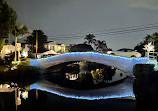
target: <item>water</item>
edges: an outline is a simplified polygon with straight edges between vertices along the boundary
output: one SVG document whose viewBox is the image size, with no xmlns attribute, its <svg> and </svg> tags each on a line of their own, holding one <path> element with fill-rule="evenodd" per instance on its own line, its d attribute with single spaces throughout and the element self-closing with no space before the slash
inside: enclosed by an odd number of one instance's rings
<svg viewBox="0 0 158 111">
<path fill-rule="evenodd" d="M 116 70 L 114 75 L 112 75 L 112 79 L 104 82 L 108 83 L 108 85 L 103 84 L 102 80 L 96 84 L 91 87 L 83 87 L 77 84 L 83 84 L 77 80 L 70 80 L 63 75 L 68 72 L 63 71 L 59 72 L 59 67 L 54 69 L 52 68 L 48 71 L 41 74 L 37 76 L 32 76 L 30 80 L 29 76 L 27 79 L 21 77 L 21 82 L 15 80 L 16 76 L 14 77 L 14 82 L 11 82 L 13 79 L 3 79 L 3 83 L 0 87 L 0 111 L 12 111 L 16 110 L 23 111 L 28 111 L 33 110 L 40 111 L 47 110 L 45 111 L 59 110 L 64 108 L 65 110 L 88 109 L 86 110 L 92 109 L 112 111 L 148 111 L 150 110 L 157 111 L 157 105 L 158 101 L 157 94 L 158 90 L 157 85 L 158 87 L 157 80 L 157 74 L 153 74 L 150 78 L 143 78 L 143 79 L 131 77 L 126 77 L 124 73 L 118 70 Z M 86 68 L 80 67 L 79 76 L 80 78 L 81 74 L 89 74 Z M 72 69 L 69 73 L 79 72 Z M 68 85 L 70 84 L 76 84 L 74 85 Z M 17 101 L 15 103 L 15 97 Z M 87 85 L 90 86 L 91 84 Z M 136 101 L 135 99 L 136 96 Z"/>
<path fill-rule="evenodd" d="M 131 100 L 113 99 L 104 99 L 102 98 L 98 100 L 97 99 L 93 100 L 86 100 L 86 98 L 83 99 L 79 98 L 81 99 L 68 98 L 60 95 L 60 96 L 55 94 L 55 93 L 38 90 L 38 99 L 36 99 L 36 92 L 33 88 L 33 90 L 30 90 L 29 93 L 28 97 L 26 100 L 22 98 L 21 99 L 21 105 L 17 106 L 18 110 L 23 111 L 28 111 L 32 110 L 41 111 L 47 110 L 45 111 L 59 110 L 63 109 L 68 110 L 84 109 L 88 110 L 92 109 L 114 111 L 119 110 L 124 111 L 128 110 L 129 111 L 135 111 L 136 104 L 135 101 Z M 0 110 L 6 110 L 11 111 L 15 110 L 15 101 L 14 97 L 15 97 L 15 91 L 6 93 L 0 93 L 0 97 L 2 102 L 4 105 L 2 105 Z M 106 89 L 107 88 L 102 88 L 95 91 L 96 90 L 89 91 L 87 91 L 91 93 L 91 96 L 97 96 L 95 95 L 102 97 L 100 96 L 104 95 L 103 91 L 104 92 L 115 96 L 116 95 L 114 91 L 112 90 L 112 86 L 107 92 Z M 78 91 L 72 92 L 71 91 L 72 89 L 69 90 L 65 88 L 61 88 L 62 92 L 71 92 L 72 95 L 73 94 L 78 94 L 78 92 Z M 40 83 L 40 88 L 42 84 L 43 85 L 47 87 L 49 87 L 48 86 L 52 88 L 52 83 L 48 85 L 49 84 L 45 81 Z M 84 93 L 83 92 L 83 91 L 79 91 L 80 92 Z M 103 92 L 101 94 L 101 92 L 102 90 Z M 99 93 L 95 94 L 97 92 Z M 85 97 L 87 96 L 85 95 L 84 95 Z M 107 97 L 109 96 L 104 96 Z M 52 90 L 54 90 L 53 88 Z M 128 109 L 127 107 L 128 105 Z M 113 92 L 110 92 L 111 91 Z M 121 91 L 120 92 L 121 94 Z"/>
<path fill-rule="evenodd" d="M 129 78 L 125 79 L 122 83 L 107 87 L 103 88 L 87 90 L 79 90 L 67 88 L 57 85 L 47 81 L 41 81 L 37 83 L 32 84 L 30 87 L 30 89 L 38 89 L 44 91 L 51 92 L 49 93 L 57 94 L 57 95 L 69 98 L 82 99 L 90 100 L 101 99 L 115 98 L 128 97 L 135 97 L 133 93 L 133 83 L 134 79 L 132 78 Z"/>
</svg>

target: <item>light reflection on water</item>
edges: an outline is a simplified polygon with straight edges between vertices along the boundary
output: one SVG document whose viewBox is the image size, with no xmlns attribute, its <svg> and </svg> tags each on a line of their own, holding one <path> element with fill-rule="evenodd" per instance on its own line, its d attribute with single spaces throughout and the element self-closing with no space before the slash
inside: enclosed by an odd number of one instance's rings
<svg viewBox="0 0 158 111">
<path fill-rule="evenodd" d="M 8 90 L 13 93 L 15 93 L 13 96 L 15 95 L 16 100 L 15 104 L 17 109 L 17 105 L 22 106 L 23 106 L 24 102 L 25 101 L 25 102 L 29 101 L 33 99 L 33 97 L 29 96 L 29 92 L 31 96 L 33 94 L 30 92 L 40 90 L 39 92 L 43 92 L 48 95 L 49 93 L 46 92 L 50 92 L 50 94 L 55 94 L 63 97 L 70 98 L 80 99 L 87 100 L 94 100 L 103 99 L 114 98 L 131 97 L 135 97 L 133 91 L 133 83 L 135 79 L 136 78 L 126 78 L 126 76 L 124 73 L 120 75 L 121 72 L 117 70 L 116 70 L 115 74 L 112 76 L 112 80 L 106 81 L 109 83 L 118 82 L 116 81 L 122 80 L 124 80 L 114 85 L 104 87 L 100 88 L 92 88 L 87 90 L 85 89 L 75 89 L 68 87 L 70 88 L 58 84 L 49 80 L 48 80 L 47 76 L 42 73 L 39 78 L 39 80 L 38 82 L 29 82 L 29 84 L 31 83 L 31 85 L 25 84 L 25 82 L 23 82 L 21 83 L 26 85 L 21 85 L 20 86 L 20 82 L 15 85 L 14 83 L 13 87 L 8 87 L 3 90 L 3 91 L 0 88 L 0 92 L 1 92 Z M 58 75 L 62 75 L 59 73 L 52 73 L 53 76 L 49 76 L 49 77 L 53 77 L 55 76 L 60 77 L 62 77 Z M 27 81 L 28 82 L 31 79 L 28 79 Z M 11 82 L 7 82 L 9 86 L 9 84 Z M 41 97 L 42 96 L 39 96 L 39 100 Z M 86 71 L 86 69 L 84 70 L 81 71 Z M 62 82 L 64 81 L 60 81 L 58 82 Z M 5 93 L 6 95 L 9 93 Z M 22 87 L 25 86 L 28 86 L 26 87 Z M 33 90 L 36 89 L 38 90 Z M 49 74 L 51 75 L 51 73 Z M 53 78 L 55 79 L 57 78 Z M 24 100 L 25 98 L 26 100 Z M 14 87 L 15 86 L 17 87 Z M 29 91 L 30 90 L 32 91 Z M 54 95 L 53 96 L 54 98 Z"/>
<path fill-rule="evenodd" d="M 136 78 L 130 77 L 126 78 L 126 76 L 124 72 L 121 77 L 120 74 L 121 72 L 118 70 L 117 69 L 111 81 L 109 81 L 109 83 L 118 81 L 122 79 L 127 78 L 120 83 L 106 87 L 103 88 L 93 89 L 84 90 L 80 89 L 73 89 L 61 86 L 52 82 L 50 82 L 45 78 L 43 76 L 42 80 L 39 80 L 38 82 L 31 84 L 29 89 L 32 90 L 32 89 L 36 89 L 49 92 L 61 96 L 69 98 L 84 99 L 90 100 L 101 99 L 115 98 L 130 97 L 135 97 L 134 93 L 133 92 L 133 83 L 135 79 Z"/>
<path fill-rule="evenodd" d="M 63 87 L 52 83 L 47 81 L 40 81 L 31 85 L 30 86 L 30 90 L 34 89 L 38 89 L 44 91 L 45 91 L 62 96 L 70 98 L 83 99 L 91 100 L 98 99 L 103 99 L 114 98 L 131 97 L 135 97 L 134 93 L 133 92 L 133 83 L 135 79 L 136 78 L 126 78 L 123 82 L 115 85 L 103 88 L 87 90 L 77 90 Z"/>
<path fill-rule="evenodd" d="M 24 104 L 24 101 L 30 103 L 31 100 L 34 104 L 35 108 L 40 107 L 40 108 L 45 106 L 41 106 L 47 102 L 51 107 L 53 102 L 53 104 L 59 104 L 55 102 L 58 100 L 56 99 L 60 100 L 57 102 L 62 103 L 63 99 L 64 100 L 71 102 L 71 103 L 79 101 L 86 101 L 85 103 L 86 105 L 89 101 L 86 100 L 94 100 L 94 102 L 96 102 L 100 101 L 100 103 L 103 101 L 107 101 L 107 103 L 111 100 L 117 101 L 121 99 L 118 99 L 117 98 L 130 99 L 135 99 L 136 96 L 136 101 L 133 101 L 134 105 L 135 103 L 139 109 L 143 109 L 142 111 L 146 111 L 144 109 L 157 109 L 155 110 L 153 111 L 158 111 L 157 108 L 158 98 L 157 94 L 158 90 L 157 88 L 158 84 L 158 76 L 157 72 L 152 72 L 148 74 L 145 78 L 141 78 L 127 77 L 123 74 L 120 72 L 116 70 L 115 74 L 112 77 L 112 78 L 111 82 L 115 82 L 117 83 L 104 87 L 101 86 L 88 89 L 82 89 L 70 87 L 68 88 L 67 84 L 69 85 L 69 83 L 74 83 L 74 81 L 68 82 L 66 85 L 62 85 L 66 83 L 66 82 L 61 80 L 65 80 L 70 81 L 65 78 L 66 79 L 58 79 L 62 77 L 63 77 L 62 73 L 48 73 L 48 75 L 41 74 L 38 80 L 38 82 L 30 82 L 30 79 L 26 80 L 29 83 L 22 82 L 21 86 L 20 83 L 21 81 L 11 85 L 14 87 L 9 87 L 10 82 L 5 81 L 4 83 L 5 83 L 9 83 L 2 86 L 0 86 L 0 92 L 4 92 L 6 93 L 1 93 L 0 98 L 0 106 L 2 102 L 3 103 L 7 104 L 9 99 L 11 98 L 7 95 L 12 95 L 12 99 L 13 100 L 12 104 L 15 104 L 24 109 L 24 106 L 30 106 L 30 104 Z M 59 85 L 55 81 L 54 83 L 53 80 L 59 81 L 59 83 L 64 83 Z M 39 100 L 34 99 L 39 93 Z M 22 86 L 27 86 L 28 84 L 32 84 L 28 86 L 30 87 L 24 87 Z M 3 99 L 5 95 L 9 98 Z M 38 102 L 43 102 L 39 106 Z M 117 99 L 113 99 L 108 99 L 110 98 L 115 98 Z M 128 104 L 125 100 L 124 103 Z M 77 104 L 76 103 L 75 107 L 79 105 Z M 7 109 L 7 106 L 3 107 Z M 81 71 L 87 71 L 85 70 L 81 69 L 83 70 Z M 15 100 L 19 100 L 17 101 L 15 103 Z M 122 80 L 119 82 L 116 81 Z M 71 98 L 75 98 L 76 99 L 71 99 Z M 91 104 L 88 105 L 91 107 Z M 76 85 L 75 83 L 75 87 L 77 87 Z M 114 104 L 113 102 L 112 107 Z M 16 80 L 18 80 L 17 77 Z M 53 79 L 52 81 L 50 80 Z M 38 89 L 36 90 L 33 89 Z M 8 93 L 5 92 L 10 92 Z"/>
<path fill-rule="evenodd" d="M 133 83 L 135 79 L 136 78 L 126 78 L 124 81 L 118 84 L 102 88 L 96 89 L 84 90 L 80 90 L 72 89 L 61 86 L 58 85 L 53 83 L 46 80 L 42 80 L 37 82 L 30 85 L 29 88 L 31 90 L 37 89 L 46 92 L 44 91 L 54 94 L 68 98 L 82 99 L 91 100 L 105 99 L 112 98 L 117 98 L 128 97 L 127 99 L 134 99 L 131 97 L 135 97 L 133 91 Z M 27 99 L 24 101 L 28 101 L 27 98 L 29 98 L 28 93 L 29 93 L 27 88 L 24 89 L 26 90 L 20 91 L 21 88 L 9 87 L 9 85 L 5 84 L 4 84 L 0 91 L 3 92 L 13 92 L 15 91 L 17 95 L 15 98 L 16 98 L 17 102 L 15 102 L 17 109 L 17 105 L 25 104 L 21 102 L 24 100 L 21 98 Z M 22 94 L 21 96 L 18 94 Z M 24 94 L 25 93 L 27 94 Z"/>
</svg>

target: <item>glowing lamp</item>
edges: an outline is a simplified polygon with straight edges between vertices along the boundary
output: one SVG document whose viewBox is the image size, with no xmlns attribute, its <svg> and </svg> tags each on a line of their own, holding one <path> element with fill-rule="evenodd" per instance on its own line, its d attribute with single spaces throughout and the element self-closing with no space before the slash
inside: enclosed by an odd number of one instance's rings
<svg viewBox="0 0 158 111">
<path fill-rule="evenodd" d="M 151 41 L 150 44 L 149 42 L 146 46 L 145 44 L 143 49 L 147 51 L 147 52 L 154 51 L 155 51 L 154 46 L 154 44 L 153 46 Z"/>
<path fill-rule="evenodd" d="M 113 52 L 111 51 L 107 51 L 107 54 L 111 54 Z"/>
<path fill-rule="evenodd" d="M 28 92 L 26 91 L 22 93 L 22 97 L 25 99 L 29 98 L 28 97 Z"/>
<path fill-rule="evenodd" d="M 59 50 L 61 50 L 61 47 L 58 47 Z"/>
<path fill-rule="evenodd" d="M 23 51 L 22 54 L 22 56 L 27 57 L 28 56 L 28 52 L 27 51 Z"/>
<path fill-rule="evenodd" d="M 7 48 L 6 53 L 10 53 L 10 50 L 8 49 Z"/>
</svg>

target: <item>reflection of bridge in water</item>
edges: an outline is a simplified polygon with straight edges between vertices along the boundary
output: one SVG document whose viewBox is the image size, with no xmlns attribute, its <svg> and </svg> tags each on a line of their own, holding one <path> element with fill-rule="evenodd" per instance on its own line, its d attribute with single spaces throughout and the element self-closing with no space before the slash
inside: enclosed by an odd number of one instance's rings
<svg viewBox="0 0 158 111">
<path fill-rule="evenodd" d="M 111 86 L 103 88 L 96 89 L 90 90 L 77 90 L 64 87 L 60 86 L 57 85 L 47 81 L 40 81 L 37 83 L 35 83 L 31 85 L 30 86 L 31 91 L 32 89 L 36 89 L 49 92 L 54 94 L 58 94 L 57 95 L 69 98 L 84 99 L 90 100 L 101 99 L 115 98 L 128 97 L 135 97 L 134 93 L 133 92 L 133 86 L 134 78 L 127 78 L 126 80 L 121 83 L 114 86 Z"/>
<path fill-rule="evenodd" d="M 52 66 L 54 66 L 62 63 L 74 61 L 85 61 L 94 62 L 110 66 L 112 66 L 125 72 L 129 74 L 129 76 L 132 76 L 133 68 L 134 65 L 140 63 L 146 63 L 151 61 L 148 58 L 144 57 L 142 58 L 128 57 L 119 56 L 106 54 L 94 52 L 72 52 L 70 53 L 66 53 L 54 56 L 48 57 L 49 58 L 35 59 L 30 59 L 30 65 L 34 66 L 38 66 L 38 67 L 46 69 Z"/>
</svg>

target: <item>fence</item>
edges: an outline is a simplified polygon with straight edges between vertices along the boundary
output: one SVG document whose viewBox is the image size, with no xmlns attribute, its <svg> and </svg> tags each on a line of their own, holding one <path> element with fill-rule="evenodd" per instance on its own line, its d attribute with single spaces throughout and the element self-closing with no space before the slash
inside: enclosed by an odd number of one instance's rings
<svg viewBox="0 0 158 111">
<path fill-rule="evenodd" d="M 158 52 L 149 52 L 149 59 L 154 62 L 158 62 L 157 61 Z"/>
</svg>

